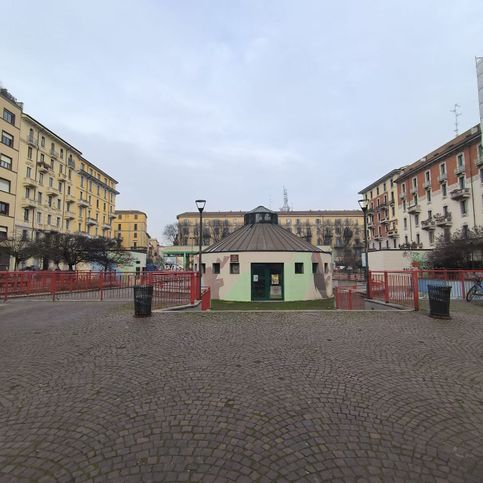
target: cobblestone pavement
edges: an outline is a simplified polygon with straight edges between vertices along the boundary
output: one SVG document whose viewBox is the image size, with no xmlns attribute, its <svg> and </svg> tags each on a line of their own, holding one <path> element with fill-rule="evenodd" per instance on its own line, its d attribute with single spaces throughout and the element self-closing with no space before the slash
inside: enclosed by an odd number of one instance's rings
<svg viewBox="0 0 483 483">
<path fill-rule="evenodd" d="M 0 307 L 0 481 L 405 481 L 452 481 L 479 482 L 483 480 L 483 307 L 459 313 L 450 321 L 434 321 L 423 314 L 383 312 L 375 313 L 161 313 L 148 320 L 133 319 L 130 309 L 108 304 L 42 303 L 19 303 Z"/>
</svg>

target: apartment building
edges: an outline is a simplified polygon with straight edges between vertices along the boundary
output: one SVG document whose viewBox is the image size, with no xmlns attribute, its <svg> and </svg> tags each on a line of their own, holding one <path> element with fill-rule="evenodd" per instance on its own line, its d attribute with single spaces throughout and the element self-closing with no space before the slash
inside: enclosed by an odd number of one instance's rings
<svg viewBox="0 0 483 483">
<path fill-rule="evenodd" d="M 332 246 L 334 259 L 337 263 L 354 263 L 354 258 L 359 258 L 363 247 L 363 213 L 358 210 L 309 210 L 305 211 L 276 211 L 281 226 L 312 244 L 322 246 Z M 237 229 L 243 227 L 245 211 L 220 211 L 218 212 L 203 212 L 203 239 L 204 245 L 209 245 L 222 239 Z M 199 212 L 186 212 L 177 215 L 179 245 L 196 247 L 198 243 L 199 229 Z"/>
<path fill-rule="evenodd" d="M 0 89 L 0 192 L 0 240 L 8 238 L 14 233 L 15 226 L 17 185 L 20 138 L 21 115 L 23 106 L 5 89 Z M 0 270 L 7 270 L 10 264 L 8 256 L 0 251 Z"/>
<path fill-rule="evenodd" d="M 147 252 L 148 246 L 147 219 L 146 213 L 138 210 L 118 210 L 114 212 L 113 227 L 115 236 L 119 241 L 121 247 L 128 250 Z"/>
<path fill-rule="evenodd" d="M 376 181 L 359 192 L 368 202 L 367 218 L 368 238 L 368 243 L 369 249 L 377 250 L 386 249 L 395 249 L 399 248 L 399 204 L 397 198 L 397 186 L 396 182 L 399 176 L 404 172 L 404 168 L 399 168 L 391 171 Z"/>
<path fill-rule="evenodd" d="M 116 189 L 117 181 L 85 159 L 80 151 L 28 114 L 23 113 L 22 117 L 18 185 L 16 228 L 17 232 L 28 238 L 39 238 L 43 232 L 75 233 L 90 236 L 98 236 L 111 237 L 111 222 L 115 208 L 115 197 L 118 193 Z"/>
<path fill-rule="evenodd" d="M 480 125 L 477 125 L 443 145 L 408 167 L 397 181 L 398 199 L 400 218 L 400 247 L 432 248 L 440 235 L 448 237 L 456 231 L 471 229 L 476 226 L 483 226 L 483 155 Z"/>
<path fill-rule="evenodd" d="M 78 217 L 76 231 L 89 236 L 110 238 L 114 237 L 112 228 L 112 224 L 115 217 L 115 205 L 116 197 L 119 193 L 116 189 L 117 181 L 83 157 L 79 159 L 79 166 L 75 189 L 78 193 L 77 201 L 78 211 Z"/>
</svg>

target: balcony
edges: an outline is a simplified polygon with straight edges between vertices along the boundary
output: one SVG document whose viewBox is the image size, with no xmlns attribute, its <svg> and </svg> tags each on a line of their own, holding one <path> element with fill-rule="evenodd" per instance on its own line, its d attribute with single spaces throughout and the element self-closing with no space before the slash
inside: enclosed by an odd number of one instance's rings
<svg viewBox="0 0 483 483">
<path fill-rule="evenodd" d="M 421 212 L 421 208 L 420 205 L 415 204 L 411 204 L 413 205 L 408 206 L 408 213 L 412 214 L 416 214 Z"/>
<path fill-rule="evenodd" d="M 88 207 L 89 205 L 88 201 L 86 200 L 78 200 L 78 205 L 81 207 Z"/>
<path fill-rule="evenodd" d="M 65 214 L 65 219 L 67 220 L 71 220 L 75 219 L 75 216 L 73 212 L 67 211 Z"/>
<path fill-rule="evenodd" d="M 75 161 L 73 159 L 69 159 L 67 163 L 67 166 L 70 168 L 75 169 Z"/>
<path fill-rule="evenodd" d="M 442 227 L 447 227 L 452 225 L 452 216 L 449 212 L 445 214 L 435 214 L 433 217 L 437 226 Z"/>
<path fill-rule="evenodd" d="M 50 149 L 49 153 L 52 158 L 57 159 L 58 157 L 58 152 L 54 149 Z"/>
<path fill-rule="evenodd" d="M 395 200 L 392 198 L 391 200 L 390 198 L 389 205 L 392 206 L 395 204 Z"/>
<path fill-rule="evenodd" d="M 387 208 L 387 202 L 381 202 L 378 206 L 377 204 L 377 209 L 379 210 Z"/>
<path fill-rule="evenodd" d="M 383 224 L 389 224 L 390 220 L 389 222 L 389 218 L 386 217 L 386 218 L 381 219 L 380 223 Z"/>
<path fill-rule="evenodd" d="M 397 238 L 399 236 L 397 228 L 392 228 L 387 231 L 387 236 L 391 238 Z"/>
<path fill-rule="evenodd" d="M 431 180 L 425 180 L 424 185 L 424 189 L 430 189 L 431 187 Z"/>
<path fill-rule="evenodd" d="M 406 198 L 406 194 L 405 192 L 401 192 L 399 196 L 401 200 L 405 200 Z"/>
<path fill-rule="evenodd" d="M 102 226 L 102 230 L 111 230 L 111 225 L 104 223 Z"/>
<path fill-rule="evenodd" d="M 72 194 L 66 193 L 65 198 L 65 199 L 67 203 L 71 203 L 75 202 L 75 198 Z"/>
<path fill-rule="evenodd" d="M 38 142 L 34 137 L 29 135 L 27 139 L 27 143 L 31 146 L 36 147 L 38 147 Z"/>
<path fill-rule="evenodd" d="M 447 181 L 447 173 L 441 173 L 438 177 L 438 179 L 439 183 L 443 183 L 443 182 Z"/>
<path fill-rule="evenodd" d="M 464 165 L 460 165 L 455 168 L 455 175 L 465 174 L 465 167 Z"/>
<path fill-rule="evenodd" d="M 476 158 L 475 163 L 477 167 L 478 165 L 478 167 L 483 165 L 483 154 L 481 154 Z"/>
<path fill-rule="evenodd" d="M 112 212 L 109 216 L 110 219 L 112 219 L 116 218 L 116 214 L 115 216 Z"/>
<path fill-rule="evenodd" d="M 35 180 L 29 177 L 25 176 L 23 179 L 23 185 L 26 187 L 32 187 L 34 188 L 38 186 L 38 182 Z"/>
<path fill-rule="evenodd" d="M 451 199 L 455 200 L 459 200 L 466 199 L 470 197 L 470 189 L 468 188 L 459 188 L 461 189 L 456 189 L 451 191 L 450 194 Z"/>
<path fill-rule="evenodd" d="M 86 221 L 88 226 L 97 226 L 97 220 L 96 220 L 93 218 L 88 217 Z"/>
<path fill-rule="evenodd" d="M 51 165 L 41 160 L 37 160 L 37 161 L 39 172 L 45 173 L 51 169 Z"/>
<path fill-rule="evenodd" d="M 433 218 L 429 218 L 426 220 L 422 220 L 421 223 L 421 228 L 424 230 L 435 230 L 436 226 L 436 223 L 434 219 Z"/>
<path fill-rule="evenodd" d="M 410 191 L 413 195 L 418 193 L 418 187 L 412 187 Z"/>
<path fill-rule="evenodd" d="M 22 199 L 21 207 L 25 209 L 37 208 L 38 204 L 37 201 L 33 199 L 28 198 L 23 200 Z"/>
<path fill-rule="evenodd" d="M 55 188 L 51 186 L 48 186 L 46 189 L 47 195 L 50 196 L 59 196 L 59 191 Z"/>
<path fill-rule="evenodd" d="M 377 234 L 374 234 L 372 238 L 373 238 L 373 240 L 379 241 L 383 239 L 381 238 L 383 238 L 381 234 L 375 233 Z"/>
</svg>

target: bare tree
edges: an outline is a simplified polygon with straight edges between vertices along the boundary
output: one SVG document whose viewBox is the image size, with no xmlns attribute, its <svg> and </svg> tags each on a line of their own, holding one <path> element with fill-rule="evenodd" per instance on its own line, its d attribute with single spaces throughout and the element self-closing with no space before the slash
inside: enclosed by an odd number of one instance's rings
<svg viewBox="0 0 483 483">
<path fill-rule="evenodd" d="M 14 259 L 14 270 L 17 270 L 18 266 L 21 262 L 25 261 L 30 258 L 34 255 L 34 251 L 32 242 L 26 237 L 16 235 L 18 236 L 13 236 L 0 241 L 0 249 L 7 255 Z"/>
<path fill-rule="evenodd" d="M 113 269 L 118 265 L 124 265 L 129 263 L 132 261 L 132 257 L 129 252 L 119 249 L 117 245 L 116 240 L 103 238 L 103 237 L 87 240 L 86 249 L 87 247 L 89 261 L 97 263 L 103 267 L 104 271 L 108 271 Z"/>
<path fill-rule="evenodd" d="M 166 225 L 163 231 L 163 235 L 166 240 L 173 245 L 178 245 L 179 243 L 179 234 L 178 225 L 173 223 L 171 224 Z"/>
<path fill-rule="evenodd" d="M 471 230 L 467 229 L 459 230 L 450 237 L 440 236 L 436 243 L 434 250 L 431 251 L 428 257 L 429 263 L 435 268 L 443 268 L 466 269 L 483 268 L 483 227 L 476 227 Z"/>
</svg>

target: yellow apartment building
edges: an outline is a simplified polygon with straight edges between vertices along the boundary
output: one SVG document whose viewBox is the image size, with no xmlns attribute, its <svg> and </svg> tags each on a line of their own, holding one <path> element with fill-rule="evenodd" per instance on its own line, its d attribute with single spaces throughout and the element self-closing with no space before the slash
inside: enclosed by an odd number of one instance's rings
<svg viewBox="0 0 483 483">
<path fill-rule="evenodd" d="M 0 239 L 5 239 L 13 236 L 15 229 L 16 203 L 18 169 L 20 138 L 20 132 L 22 105 L 5 89 L 0 89 L 0 199 Z M 0 251 L 0 270 L 5 270 L 9 269 L 10 264 L 8 256 Z"/>
<path fill-rule="evenodd" d="M 121 247 L 128 250 L 147 252 L 148 246 L 147 221 L 147 216 L 144 212 L 137 210 L 118 210 L 114 212 L 113 227 L 114 236 L 118 239 Z"/>
<path fill-rule="evenodd" d="M 111 222 L 115 208 L 115 201 L 117 181 L 85 159 L 80 151 L 28 114 L 23 113 L 22 117 L 19 165 L 16 228 L 17 232 L 28 238 L 37 238 L 44 232 L 78 233 L 83 235 L 111 237 Z"/>
<path fill-rule="evenodd" d="M 95 237 L 101 236 L 107 238 L 113 238 L 112 222 L 115 217 L 115 207 L 116 195 L 120 193 L 116 190 L 117 181 L 108 175 L 86 159 L 81 157 L 79 161 L 79 166 L 75 189 L 77 195 L 78 217 L 76 231 L 80 233 Z"/>
<path fill-rule="evenodd" d="M 364 240 L 363 225 L 363 213 L 358 210 L 307 210 L 305 211 L 277 211 L 280 226 L 281 226 L 314 245 L 323 246 L 331 246 L 335 263 L 349 263 L 349 259 L 360 258 Z M 203 212 L 203 245 L 207 246 L 220 240 L 237 229 L 243 226 L 245 211 L 220 211 L 218 212 Z M 199 212 L 186 212 L 177 215 L 178 227 L 178 239 L 179 245 L 191 247 L 195 250 L 198 243 L 199 227 Z"/>
</svg>

